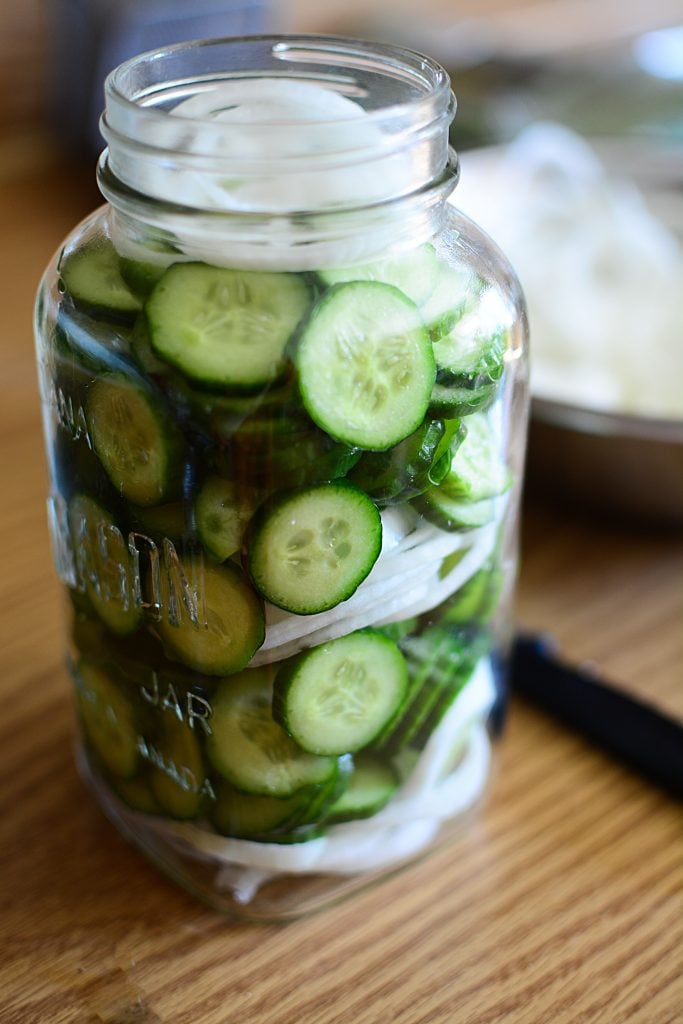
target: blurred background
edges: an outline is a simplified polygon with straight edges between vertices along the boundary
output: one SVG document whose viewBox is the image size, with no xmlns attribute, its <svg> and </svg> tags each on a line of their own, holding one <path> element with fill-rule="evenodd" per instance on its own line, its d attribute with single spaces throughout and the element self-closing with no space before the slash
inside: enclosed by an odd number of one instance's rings
<svg viewBox="0 0 683 1024">
<path fill-rule="evenodd" d="M 105 74 L 132 54 L 184 39 L 264 32 L 303 32 L 352 35 L 406 45 L 430 54 L 448 68 L 459 103 L 451 139 L 461 158 L 462 178 L 452 201 L 487 229 L 514 264 L 527 295 L 532 333 L 534 413 L 528 483 L 551 501 L 674 526 L 683 524 L 683 31 L 683 0 L 380 0 L 84 0 L 26 0 L 0 8 L 0 184 L 69 165 L 83 215 L 100 202 L 92 173 L 101 142 L 97 126 Z"/>
<path fill-rule="evenodd" d="M 673 135 L 683 140 L 683 33 L 661 31 L 683 25 L 683 0 L 419 0 L 210 0 L 23 0 L 22 4 L 3 4 L 0 13 L 0 126 L 4 132 L 31 129 L 49 113 L 58 117 L 67 139 L 97 141 L 95 130 L 102 104 L 102 82 L 107 71 L 133 53 L 189 38 L 271 31 L 347 34 L 407 45 L 431 54 L 451 71 L 460 105 L 456 134 L 460 148 L 509 138 L 531 119 L 554 117 L 590 134 L 637 132 L 650 136 Z"/>
</svg>

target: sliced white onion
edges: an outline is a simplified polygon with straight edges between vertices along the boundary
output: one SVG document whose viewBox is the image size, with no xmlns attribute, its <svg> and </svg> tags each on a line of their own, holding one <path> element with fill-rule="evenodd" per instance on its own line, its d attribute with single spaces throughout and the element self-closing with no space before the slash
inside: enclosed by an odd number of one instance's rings
<svg viewBox="0 0 683 1024">
<path fill-rule="evenodd" d="M 125 818 L 153 831 L 182 854 L 220 865 L 214 884 L 221 890 L 230 889 L 236 902 L 248 904 L 263 884 L 276 875 L 289 873 L 302 875 L 320 872 L 348 875 L 382 869 L 399 863 L 416 855 L 434 840 L 443 821 L 466 811 L 482 792 L 487 782 L 491 752 L 487 732 L 483 722 L 495 698 L 495 685 L 489 660 L 483 659 L 422 752 L 409 776 L 386 807 L 372 818 L 330 826 L 325 836 L 298 844 L 262 843 L 220 836 L 201 825 L 184 822 L 169 822 L 133 811 L 121 804 L 120 811 Z M 458 747 L 465 751 L 455 769 L 444 773 Z"/>
<path fill-rule="evenodd" d="M 606 149 L 607 169 L 587 141 L 559 124 L 537 124 L 528 128 L 507 148 L 463 155 L 461 183 L 452 201 L 493 236 L 512 261 L 527 298 L 534 351 L 531 374 L 533 394 L 599 410 L 683 419 L 683 318 L 678 297 L 683 290 L 683 246 L 677 236 L 647 203 L 658 198 L 656 190 L 643 196 L 627 178 L 629 149 Z"/>
<path fill-rule="evenodd" d="M 250 663 L 252 667 L 288 658 L 304 648 L 308 648 L 371 625 L 383 625 L 419 614 L 434 608 L 457 590 L 484 565 L 495 545 L 497 524 L 492 523 L 477 531 L 450 534 L 437 530 L 438 538 L 429 532 L 430 539 L 420 546 L 402 552 L 400 543 L 387 557 L 387 563 L 391 560 L 391 575 L 386 564 L 380 580 L 373 580 L 372 572 L 351 598 L 327 612 L 309 616 L 302 616 L 280 613 L 275 620 L 269 615 L 265 641 Z M 464 547 L 469 541 L 472 545 L 467 552 L 445 575 L 441 576 L 441 567 L 444 556 Z M 428 552 L 437 553 L 435 557 L 427 558 Z M 441 540 L 448 543 L 444 551 Z"/>
<path fill-rule="evenodd" d="M 254 124 L 272 124 L 295 122 L 292 127 L 295 131 L 302 122 L 335 121 L 362 118 L 365 113 L 364 108 L 354 100 L 329 87 L 323 87 L 313 82 L 281 77 L 232 79 L 209 84 L 189 98 L 176 105 L 170 112 L 174 116 L 191 119 L 193 125 L 197 119 L 209 119 L 222 122 Z"/>
<path fill-rule="evenodd" d="M 332 89 L 315 83 L 288 79 L 244 79 L 214 83 L 171 109 L 164 127 L 164 145 L 204 160 L 206 166 L 191 170 L 191 162 L 157 159 L 128 161 L 116 154 L 116 169 L 132 187 L 166 201 L 213 210 L 265 210 L 287 212 L 371 203 L 410 190 L 411 163 L 390 155 L 392 140 L 369 118 L 361 105 Z M 281 161 L 297 160 L 292 174 Z M 213 169 L 210 160 L 225 160 Z"/>
<path fill-rule="evenodd" d="M 381 835 L 385 839 L 393 830 L 404 829 L 426 822 L 437 827 L 446 820 L 466 810 L 482 792 L 488 779 L 491 750 L 487 732 L 483 725 L 478 725 L 471 730 L 463 757 L 455 769 L 442 780 L 420 795 L 407 800 L 397 797 L 381 812 L 368 819 L 348 822 L 330 827 L 328 831 L 328 846 L 320 857 L 326 862 L 326 870 L 342 870 L 328 866 L 330 861 L 348 852 L 350 864 L 354 844 L 363 842 L 369 848 L 373 840 L 376 844 Z M 350 868 L 347 862 L 346 871 Z"/>
<path fill-rule="evenodd" d="M 456 769 L 432 790 L 428 800 L 404 809 L 406 816 L 391 823 L 379 823 L 377 818 L 331 826 L 325 836 L 295 844 L 260 843 L 220 836 L 198 825 L 185 822 L 168 822 L 126 810 L 127 817 L 138 819 L 182 852 L 205 860 L 223 862 L 230 868 L 216 879 L 241 892 L 242 901 L 272 874 L 308 874 L 322 871 L 339 874 L 354 874 L 390 866 L 415 855 L 434 839 L 442 821 L 466 810 L 482 792 L 487 780 L 490 757 L 490 746 L 485 727 L 479 725 L 473 731 L 466 755 Z M 239 865 L 248 872 L 243 875 L 233 870 Z M 418 805 L 418 816 L 407 817 Z"/>
<path fill-rule="evenodd" d="M 416 588 L 405 595 L 405 600 L 398 610 L 388 606 L 381 609 L 381 617 L 376 620 L 374 624 L 379 626 L 423 614 L 440 604 L 461 587 L 484 565 L 495 547 L 496 533 L 495 525 L 491 523 L 478 537 L 477 541 L 457 563 L 443 576 L 438 572 L 426 581 L 421 589 Z"/>
<path fill-rule="evenodd" d="M 380 257 L 389 245 L 416 246 L 426 239 L 403 237 L 401 215 L 389 202 L 379 222 L 359 221 L 354 230 L 336 238 L 329 225 L 321 227 L 320 241 L 312 240 L 310 224 L 304 229 L 290 214 L 316 210 L 321 217 L 339 208 L 362 207 L 412 192 L 425 172 L 419 157 L 396 150 L 401 143 L 369 116 L 360 104 L 329 87 L 288 78 L 242 79 L 212 84 L 170 110 L 153 141 L 169 150 L 169 159 L 161 159 L 158 152 L 137 151 L 130 155 L 120 147 L 112 147 L 109 158 L 114 174 L 136 191 L 170 203 L 197 210 L 193 217 L 155 210 L 155 227 L 169 233 L 184 256 L 216 265 L 268 270 L 313 270 L 328 266 L 346 266 Z M 230 223 L 229 243 L 219 213 L 257 212 L 276 215 L 254 235 L 252 226 Z M 125 252 L 125 239 L 115 227 L 113 242 Z M 174 151 L 188 155 L 175 158 Z"/>
</svg>

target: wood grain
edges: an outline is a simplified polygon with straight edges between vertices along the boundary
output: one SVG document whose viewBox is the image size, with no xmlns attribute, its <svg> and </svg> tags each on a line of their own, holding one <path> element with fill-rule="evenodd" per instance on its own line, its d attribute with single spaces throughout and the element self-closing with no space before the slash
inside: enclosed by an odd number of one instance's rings
<svg viewBox="0 0 683 1024">
<path fill-rule="evenodd" d="M 680 809 L 674 802 L 529 706 L 514 703 L 488 806 L 456 843 L 341 906 L 287 926 L 230 924 L 176 888 L 119 838 L 84 792 L 71 761 L 71 703 L 61 662 L 59 593 L 51 571 L 44 517 L 45 476 L 30 331 L 30 304 L 42 267 L 65 231 L 94 204 L 89 171 L 52 167 L 2 185 L 3 401 L 0 410 L 2 565 L 0 601 L 3 712 L 0 718 L 0 1021 L 4 1024 L 435 1024 L 678 1024 L 683 1018 L 683 835 Z M 525 625 L 553 630 L 569 655 L 598 661 L 605 672 L 678 713 L 682 711 L 683 545 L 681 538 L 587 524 L 556 511 L 528 509 L 518 613 Z"/>
</svg>

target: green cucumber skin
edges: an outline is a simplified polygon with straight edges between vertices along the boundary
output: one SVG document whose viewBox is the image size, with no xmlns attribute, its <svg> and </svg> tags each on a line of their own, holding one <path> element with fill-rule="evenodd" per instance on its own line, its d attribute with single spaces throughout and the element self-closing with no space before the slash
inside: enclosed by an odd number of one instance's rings
<svg viewBox="0 0 683 1024">
<path fill-rule="evenodd" d="M 287 368 L 287 349 L 309 307 L 313 297 L 310 286 L 303 276 L 295 274 L 224 269 L 199 262 L 182 262 L 171 265 L 153 288 L 145 303 L 144 309 L 152 350 L 157 357 L 178 371 L 195 386 L 216 389 L 226 388 L 238 394 L 251 394 L 280 379 Z M 283 298 L 278 311 L 284 323 L 272 325 L 268 352 L 251 363 L 243 344 L 246 327 L 240 323 L 237 311 L 242 310 L 244 319 L 248 320 L 249 304 L 240 303 L 239 292 L 249 293 L 250 288 Z M 211 331 L 230 314 L 235 314 L 236 323 L 223 328 L 224 332 L 212 346 Z M 204 312 L 211 312 L 215 296 L 216 322 L 204 324 Z M 231 286 L 238 295 L 232 304 L 223 306 L 224 294 L 230 296 Z M 257 317 L 268 312 L 257 303 L 252 311 Z M 206 291 L 204 305 L 196 305 L 200 292 Z M 226 361 L 225 349 L 232 350 L 233 358 Z M 193 315 L 200 315 L 199 321 L 193 320 Z"/>
<path fill-rule="evenodd" d="M 351 281 L 331 286 L 310 310 L 308 316 L 299 329 L 294 357 L 299 376 L 299 387 L 304 406 L 311 418 L 321 429 L 340 442 L 369 451 L 383 451 L 397 444 L 419 428 L 428 409 L 431 391 L 436 380 L 436 366 L 432 346 L 416 305 L 395 287 L 374 281 Z M 345 312 L 363 304 L 381 305 L 384 301 L 393 315 L 402 315 L 410 325 L 405 329 L 412 339 L 413 373 L 408 377 L 406 367 L 400 384 L 392 383 L 391 394 L 400 393 L 420 370 L 421 384 L 416 394 L 409 395 L 408 412 L 404 412 L 406 400 L 395 403 L 391 424 L 378 432 L 375 425 L 371 428 L 363 427 L 361 413 L 354 420 L 348 415 L 332 414 L 336 404 L 342 410 L 346 397 L 339 391 L 339 382 L 347 379 L 350 371 L 339 372 L 334 383 L 329 377 L 330 351 L 321 351 L 332 337 L 335 326 L 343 323 Z M 368 384 L 381 391 L 384 386 L 382 380 L 370 377 Z M 322 384 L 317 369 L 325 365 L 328 379 Z M 345 345 L 343 331 L 336 347 Z M 320 391 L 328 392 L 325 402 L 321 400 Z M 382 321 L 379 317 L 378 330 L 382 330 Z"/>
<path fill-rule="evenodd" d="M 436 457 L 446 430 L 444 422 L 437 419 L 426 419 L 415 432 L 395 446 L 382 453 L 371 452 L 365 453 L 351 470 L 349 476 L 350 481 L 360 487 L 381 507 L 393 504 L 400 504 L 420 494 L 434 482 L 434 470 L 439 479 L 447 472 L 451 458 Z"/>
<path fill-rule="evenodd" d="M 408 684 L 408 678 L 404 659 L 394 641 L 378 630 L 367 628 L 344 636 L 301 653 L 282 667 L 276 676 L 273 691 L 273 716 L 298 745 L 312 753 L 338 755 L 346 753 L 354 754 L 376 742 L 396 713 L 396 709 L 402 704 Z M 315 666 L 322 661 L 319 671 L 331 670 L 325 665 L 325 659 L 333 651 L 332 658 L 343 649 L 349 648 L 349 657 L 353 657 L 356 640 L 361 645 L 360 656 L 364 653 L 361 648 L 366 637 L 374 646 L 381 645 L 394 663 L 391 667 L 395 674 L 393 705 L 387 709 L 371 731 L 359 728 L 357 736 L 348 743 L 321 741 L 318 730 L 312 729 L 310 723 L 296 725 L 296 719 L 300 719 L 301 715 L 292 708 L 298 702 L 297 691 L 301 680 L 306 687 L 306 676 L 311 670 L 311 662 Z M 365 656 L 372 660 L 373 653 L 370 647 Z M 308 733 L 315 731 L 317 735 L 308 737 Z M 343 694 L 344 684 L 340 685 L 340 693 Z M 373 713 L 371 707 L 366 715 Z"/>
<path fill-rule="evenodd" d="M 145 507 L 163 504 L 178 495 L 183 469 L 184 445 L 180 434 L 157 394 L 148 387 L 142 388 L 125 376 L 116 374 L 107 374 L 98 378 L 90 388 L 86 402 L 86 417 L 93 446 L 113 486 L 122 496 L 135 504 Z M 156 429 L 155 441 L 156 450 L 151 453 L 159 458 L 159 470 L 157 476 L 150 484 L 148 489 L 134 480 L 134 471 L 127 472 L 125 463 L 111 451 L 111 438 L 125 428 L 103 421 L 100 426 L 96 397 L 105 393 L 108 385 L 111 391 L 118 389 L 122 395 L 128 390 L 130 400 L 144 406 L 149 419 Z"/>
<path fill-rule="evenodd" d="M 328 811 L 346 791 L 352 778 L 354 767 L 354 762 L 352 754 L 345 754 L 337 757 L 337 767 L 336 772 L 327 783 L 321 786 L 305 810 L 297 825 L 306 826 L 317 826 L 326 821 Z"/>
<path fill-rule="evenodd" d="M 381 551 L 382 533 L 381 520 L 377 509 L 365 493 L 344 479 L 335 479 L 328 482 L 295 489 L 291 491 L 281 491 L 261 505 L 250 522 L 246 537 L 244 564 L 251 580 L 257 591 L 268 601 L 276 606 L 300 615 L 315 614 L 328 610 L 352 596 L 371 571 Z M 272 581 L 267 578 L 268 564 L 273 558 L 267 539 L 275 519 L 289 506 L 291 510 L 304 499 L 324 494 L 354 497 L 362 517 L 360 525 L 368 534 L 363 566 L 336 591 L 322 600 L 315 601 L 304 585 L 301 595 L 290 593 L 288 601 L 284 602 L 282 594 L 275 593 Z"/>
<path fill-rule="evenodd" d="M 105 352 L 106 341 L 85 349 L 68 347 L 68 353 L 84 377 L 79 390 L 84 397 L 91 382 L 105 373 L 115 373 L 130 365 L 131 378 L 153 384 L 163 406 L 184 433 L 195 476 L 181 494 L 186 503 L 196 496 L 198 485 L 218 467 L 241 486 L 249 482 L 279 492 L 343 478 L 368 493 L 377 506 L 411 502 L 420 509 L 420 497 L 436 487 L 448 475 L 451 453 L 429 443 L 417 452 L 418 470 L 407 469 L 407 479 L 378 481 L 381 467 L 390 463 L 391 453 L 411 440 L 411 434 L 387 449 L 366 449 L 337 440 L 311 419 L 301 399 L 295 365 L 298 339 L 306 324 L 304 319 L 286 345 L 282 373 L 259 390 L 191 379 L 156 355 L 146 334 L 144 313 L 136 315 L 145 341 L 138 346 L 133 332 L 103 321 L 98 327 L 117 336 L 115 351 Z M 335 814 L 334 805 L 349 785 L 355 754 L 338 755 L 336 771 L 326 781 L 297 791 L 297 810 L 274 827 L 240 836 L 264 842 L 305 842 L 322 835 L 325 824 L 376 814 L 379 804 L 369 811 Z M 400 710 L 368 745 L 378 751 L 383 763 L 390 765 L 393 752 L 424 745 L 452 701 L 452 686 L 415 668 L 416 683 L 406 689 Z M 168 657 L 154 633 L 154 623 L 149 619 L 131 634 L 116 636 L 101 622 L 94 623 L 108 643 L 107 663 L 122 666 L 127 658 L 131 668 L 121 668 L 133 687 L 147 685 L 149 667 L 174 679 L 179 693 L 184 685 L 206 685 L 209 700 L 219 683 L 219 677 L 179 663 L 170 648 Z M 467 415 L 496 401 L 501 375 L 483 370 L 467 375 L 437 365 L 428 407 L 412 434 L 427 430 L 430 416 L 444 423 L 455 439 L 463 436 Z M 96 491 L 99 502 L 118 521 L 140 530 L 146 512 L 164 514 L 163 502 L 139 509 L 123 500 L 84 441 L 67 441 L 83 455 L 83 468 L 71 465 L 68 454 L 62 458 L 65 481 L 71 473 L 70 494 Z M 83 605 L 77 625 L 78 645 L 99 665 L 103 656 L 93 623 L 94 612 L 86 594 L 76 596 Z M 185 530 L 175 526 L 145 528 L 159 543 L 165 535 L 178 542 L 186 553 L 199 550 L 196 523 L 190 509 Z M 445 529 L 462 530 L 477 527 L 485 506 L 463 502 L 460 517 L 440 515 L 432 506 L 429 514 Z M 484 612 L 472 593 L 452 615 L 455 625 L 485 620 L 491 600 L 487 593 Z M 433 342 L 443 337 L 457 321 L 457 309 L 427 327 Z M 410 639 L 421 624 L 416 620 L 383 629 L 395 642 Z M 336 284 L 318 298 L 311 292 L 310 310 L 345 286 Z M 74 310 L 82 328 L 98 323 L 85 314 L 85 308 Z M 252 532 L 250 527 L 242 550 L 246 566 Z M 387 471 L 400 479 L 400 465 Z M 116 320 L 115 314 L 102 311 L 103 319 Z M 267 499 L 272 505 L 281 498 L 278 492 Z M 139 292 L 152 290 L 140 280 Z M 159 808 L 148 813 L 173 813 Z M 153 651 L 146 652 L 145 637 Z"/>
<path fill-rule="evenodd" d="M 406 658 L 409 682 L 405 701 L 377 740 L 375 745 L 392 754 L 411 744 L 413 738 L 422 726 L 437 698 L 436 689 L 431 678 L 432 667 L 438 662 L 442 647 L 448 642 L 442 636 L 432 644 L 428 644 L 428 654 L 418 659 L 411 654 L 414 645 L 409 636 L 401 646 Z M 421 638 L 417 637 L 414 644 L 421 643 Z"/>
<path fill-rule="evenodd" d="M 294 743 L 272 716 L 272 670 L 264 668 L 247 669 L 239 675 L 220 682 L 213 699 L 212 734 L 206 739 L 205 748 L 209 759 L 218 774 L 244 793 L 276 797 L 289 797 L 312 786 L 325 786 L 335 779 L 339 771 L 338 760 L 333 757 L 319 757 L 305 752 Z"/>
<path fill-rule="evenodd" d="M 61 254 L 59 270 L 64 287 L 76 305 L 92 316 L 110 319 L 116 322 L 131 323 L 142 308 L 142 300 L 122 277 L 119 257 L 111 242 L 106 238 L 89 241 L 82 247 L 68 254 Z"/>
<path fill-rule="evenodd" d="M 353 760 L 349 754 L 337 759 L 336 769 L 327 782 L 306 787 L 287 797 L 266 797 L 238 791 L 225 780 L 218 780 L 216 786 L 218 800 L 210 815 L 214 825 L 221 834 L 261 842 L 289 843 L 306 841 L 322 834 L 321 825 L 327 822 L 328 811 L 341 797 L 348 787 L 354 768 Z M 220 807 L 221 799 L 235 794 L 236 799 L 252 804 L 257 816 L 260 804 L 271 818 L 254 824 L 250 827 L 227 826 L 224 815 L 221 820 Z M 282 818 L 277 814 L 281 810 Z"/>
<path fill-rule="evenodd" d="M 384 754 L 395 755 L 407 747 L 422 749 L 470 677 L 478 661 L 489 648 L 490 642 L 487 632 L 455 627 L 448 623 L 447 617 L 442 617 L 437 624 L 427 627 L 419 636 L 406 638 L 402 646 L 409 668 L 409 685 L 408 698 L 398 714 L 385 730 L 376 746 Z"/>
<path fill-rule="evenodd" d="M 324 290 L 340 284 L 362 281 L 370 281 L 395 287 L 419 307 L 428 300 L 432 292 L 439 263 L 434 247 L 429 242 L 397 257 L 382 259 L 371 263 L 337 269 L 319 271 L 316 278 Z"/>
<path fill-rule="evenodd" d="M 238 566 L 232 563 L 214 564 L 191 547 L 179 560 L 178 568 L 190 585 L 199 576 L 202 582 L 203 599 L 199 611 L 206 614 L 206 622 L 195 624 L 189 620 L 188 611 L 180 598 L 174 602 L 179 621 L 173 623 L 169 616 L 171 610 L 170 587 L 178 585 L 162 572 L 160 576 L 161 604 L 162 615 L 152 616 L 149 626 L 160 643 L 169 662 L 177 662 L 188 670 L 212 677 L 227 676 L 242 671 L 263 643 L 265 636 L 265 619 L 262 601 Z M 238 617 L 238 621 L 221 619 L 221 614 L 229 611 L 230 615 Z"/>
<path fill-rule="evenodd" d="M 372 817 L 385 806 L 398 788 L 400 781 L 398 773 L 391 763 L 385 759 L 371 754 L 360 754 L 356 760 L 346 789 L 329 808 L 325 817 L 325 824 L 333 824 Z M 363 798 L 363 793 L 356 794 L 354 785 L 368 770 L 374 771 L 382 777 L 373 799 Z"/>
<path fill-rule="evenodd" d="M 441 621 L 445 623 L 452 623 L 457 626 L 483 625 L 490 621 L 496 609 L 503 583 L 503 576 L 499 567 L 493 565 L 481 569 L 458 590 L 449 599 Z"/>
<path fill-rule="evenodd" d="M 276 491 L 298 488 L 344 478 L 361 457 L 361 450 L 335 441 L 309 421 L 306 431 L 279 439 L 268 445 L 266 436 L 249 437 L 237 430 L 229 445 L 216 451 L 214 463 L 219 474 L 238 481 L 251 481 L 265 490 Z"/>
<path fill-rule="evenodd" d="M 149 262 L 145 262 L 126 257 L 120 257 L 120 272 L 124 281 L 135 295 L 146 297 L 153 289 L 168 268 L 165 264 L 157 264 Z"/>
<path fill-rule="evenodd" d="M 456 532 L 479 528 L 488 524 L 494 519 L 496 508 L 494 499 L 483 499 L 479 501 L 469 502 L 465 499 L 459 501 L 448 499 L 436 486 L 428 490 L 414 500 L 415 507 L 425 519 L 444 530 Z"/>
<path fill-rule="evenodd" d="M 269 841 L 272 835 L 299 827 L 307 807 L 313 799 L 311 791 L 304 789 L 288 797 L 260 796 L 241 792 L 224 779 L 216 780 L 215 788 L 217 797 L 215 805 L 211 810 L 211 819 L 214 826 L 220 834 L 236 838 L 258 841 Z M 247 815 L 243 813 L 241 822 L 239 811 L 230 813 L 224 806 L 231 798 L 234 804 L 243 804 L 247 813 L 254 816 L 249 824 L 245 819 Z M 314 791 L 322 787 L 310 787 Z"/>
<path fill-rule="evenodd" d="M 430 415 L 447 419 L 463 418 L 475 412 L 485 411 L 491 407 L 497 398 L 498 390 L 498 382 L 488 382 L 477 388 L 473 388 L 458 386 L 447 386 L 437 382 L 433 388 L 428 407 Z"/>
</svg>

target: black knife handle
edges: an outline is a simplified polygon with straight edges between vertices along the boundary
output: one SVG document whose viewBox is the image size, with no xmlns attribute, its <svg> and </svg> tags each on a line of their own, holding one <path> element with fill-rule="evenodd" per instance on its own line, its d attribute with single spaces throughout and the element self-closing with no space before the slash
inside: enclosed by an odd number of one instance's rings
<svg viewBox="0 0 683 1024">
<path fill-rule="evenodd" d="M 636 699 L 599 677 L 565 663 L 555 655 L 553 642 L 537 636 L 521 635 L 516 640 L 512 650 L 511 671 L 512 688 L 578 731 L 678 798 L 683 799 L 683 724 Z"/>
</svg>

